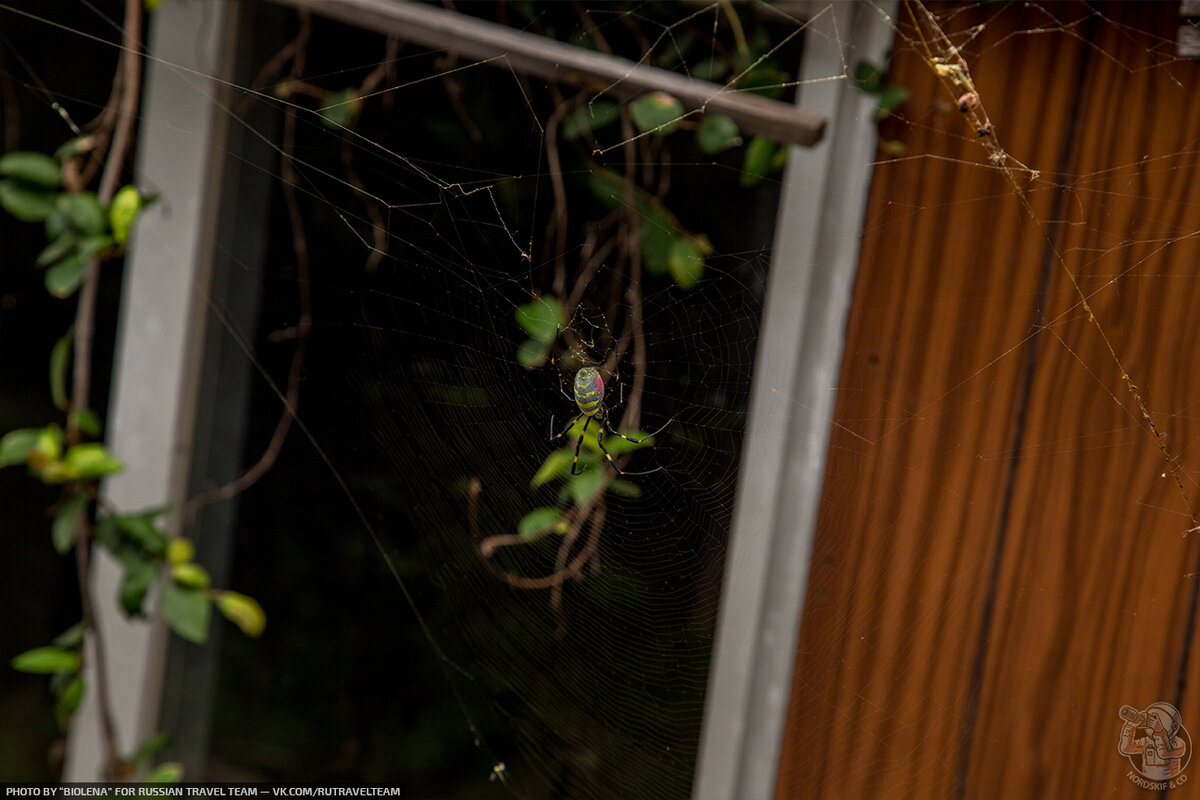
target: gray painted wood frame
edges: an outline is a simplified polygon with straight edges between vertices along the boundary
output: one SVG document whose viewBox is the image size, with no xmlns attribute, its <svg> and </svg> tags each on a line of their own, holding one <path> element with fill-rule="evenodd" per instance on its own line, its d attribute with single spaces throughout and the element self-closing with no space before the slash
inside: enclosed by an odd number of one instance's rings
<svg viewBox="0 0 1200 800">
<path fill-rule="evenodd" d="M 861 232 L 876 145 L 875 99 L 856 90 L 853 80 L 854 64 L 865 59 L 878 63 L 891 45 L 895 3 L 839 2 L 820 10 L 808 21 L 800 75 L 802 82 L 797 103 L 829 120 L 825 138 L 813 148 L 791 150 L 785 174 L 754 374 L 750 413 L 724 580 L 693 799 L 697 800 L 762 799 L 773 797 L 792 679 L 793 666 L 819 504 L 850 301 L 859 254 Z"/>
</svg>

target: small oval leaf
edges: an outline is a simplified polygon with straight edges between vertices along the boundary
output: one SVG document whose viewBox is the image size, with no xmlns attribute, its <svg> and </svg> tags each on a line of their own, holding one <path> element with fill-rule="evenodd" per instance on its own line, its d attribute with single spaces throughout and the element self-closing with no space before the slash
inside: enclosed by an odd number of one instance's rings
<svg viewBox="0 0 1200 800">
<path fill-rule="evenodd" d="M 129 238 L 132 228 L 142 206 L 142 199 L 137 189 L 131 185 L 126 185 L 119 190 L 112 200 L 109 212 L 109 220 L 114 240 L 118 244 L 125 244 Z"/>
<path fill-rule="evenodd" d="M 25 652 L 13 657 L 10 663 L 14 669 L 23 672 L 41 674 L 56 674 L 77 672 L 80 667 L 80 657 L 77 650 L 63 648 L 51 646 L 43 646 Z"/>
<path fill-rule="evenodd" d="M 516 355 L 518 363 L 526 369 L 535 369 L 545 364 L 548 357 L 550 343 L 536 339 L 525 339 L 518 348 Z"/>
<path fill-rule="evenodd" d="M 48 188 L 55 188 L 61 185 L 61 168 L 57 161 L 41 152 L 11 152 L 0 157 L 0 175 Z"/>
<path fill-rule="evenodd" d="M 704 153 L 708 155 L 715 155 L 742 143 L 736 123 L 731 118 L 721 115 L 706 115 L 696 131 L 696 139 L 697 147 Z"/>
<path fill-rule="evenodd" d="M 172 568 L 172 579 L 177 583 L 184 586 L 200 589 L 207 588 L 211 582 L 209 575 L 203 567 L 193 562 L 175 564 Z"/>
<path fill-rule="evenodd" d="M 161 614 L 173 631 L 185 639 L 200 644 L 206 642 L 211 614 L 211 604 L 203 590 L 184 586 L 174 582 L 169 582 L 164 586 L 161 597 Z"/>
<path fill-rule="evenodd" d="M 565 326 L 565 315 L 562 307 L 557 298 L 540 297 L 530 303 L 518 306 L 515 312 L 516 321 L 527 334 L 534 339 L 545 342 L 553 342 L 557 336 L 560 329 Z"/>
<path fill-rule="evenodd" d="M 520 520 L 517 528 L 519 537 L 524 540 L 531 541 L 538 539 L 552 531 L 562 513 L 559 509 L 552 507 L 540 507 L 535 509 Z"/>
<path fill-rule="evenodd" d="M 620 114 L 620 108 L 618 104 L 612 101 L 601 99 L 594 99 L 579 107 L 564 120 L 562 127 L 563 138 L 567 141 L 573 141 L 585 132 L 598 130 L 616 120 Z"/>
<path fill-rule="evenodd" d="M 641 96 L 631 103 L 630 112 L 634 123 L 642 132 L 653 132 L 659 135 L 666 135 L 676 130 L 684 112 L 683 106 L 676 98 L 664 92 L 658 91 Z"/>
<path fill-rule="evenodd" d="M 71 447 L 66 451 L 65 460 L 68 467 L 77 473 L 77 477 L 81 479 L 99 478 L 123 469 L 123 463 L 110 455 L 102 443 L 86 443 Z"/>
<path fill-rule="evenodd" d="M 5 434 L 0 440 L 0 467 L 9 466 L 25 463 L 29 454 L 36 448 L 42 431 L 38 429 L 18 429 Z"/>
<path fill-rule="evenodd" d="M 222 614 L 241 629 L 244 634 L 253 638 L 260 637 L 266 627 L 266 615 L 260 604 L 254 598 L 232 591 L 223 591 L 217 596 L 215 603 Z"/>
<path fill-rule="evenodd" d="M 88 506 L 90 499 L 86 493 L 76 492 L 63 506 L 56 515 L 52 524 L 52 542 L 56 551 L 60 554 L 65 554 L 74 546 L 78 533 L 80 522 Z"/>
<path fill-rule="evenodd" d="M 107 215 L 94 192 L 81 192 L 76 194 L 60 194 L 57 199 L 56 206 L 57 210 L 66 215 L 72 227 L 77 231 L 86 236 L 100 236 L 107 231 Z"/>
<path fill-rule="evenodd" d="M 47 269 L 44 278 L 45 285 L 50 294 L 61 299 L 68 297 L 76 291 L 84 279 L 90 258 L 78 248 L 65 258 Z"/>
<path fill-rule="evenodd" d="M 19 220 L 27 222 L 38 222 L 44 220 L 53 213 L 55 195 L 51 192 L 12 180 L 2 180 L 0 184 L 0 207 Z"/>
</svg>

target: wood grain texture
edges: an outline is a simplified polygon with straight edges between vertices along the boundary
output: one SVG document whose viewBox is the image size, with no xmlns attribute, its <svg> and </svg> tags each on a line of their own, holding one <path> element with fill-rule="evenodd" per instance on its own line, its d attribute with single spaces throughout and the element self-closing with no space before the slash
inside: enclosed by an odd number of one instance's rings
<svg viewBox="0 0 1200 800">
<path fill-rule="evenodd" d="M 1102 339 L 1047 242 L 911 43 L 912 25 L 903 19 L 889 79 L 913 92 L 882 136 L 903 142 L 905 155 L 881 160 L 873 180 L 801 634 L 777 792 L 778 798 L 948 797 L 1129 797 L 1144 793 L 1125 779 L 1131 765 L 1117 750 L 1120 706 L 1172 701 L 1200 734 L 1195 605 L 1200 537 L 1186 535 L 1190 514 Z M 1200 500 L 1200 322 L 1200 66 L 1173 60 L 1177 4 L 1108 4 L 1096 15 L 1080 4 L 930 6 L 967 60 L 1001 146 L 1041 175 L 1022 177 L 1031 205 L 1071 270 L 1181 463 L 1193 501 Z"/>
</svg>

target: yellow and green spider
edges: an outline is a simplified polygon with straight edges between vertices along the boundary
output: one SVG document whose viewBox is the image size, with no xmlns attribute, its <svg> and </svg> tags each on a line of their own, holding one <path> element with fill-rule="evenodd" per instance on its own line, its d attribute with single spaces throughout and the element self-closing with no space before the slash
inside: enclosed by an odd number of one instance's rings
<svg viewBox="0 0 1200 800">
<path fill-rule="evenodd" d="M 574 400 L 579 411 L 553 440 L 559 439 L 568 434 L 580 418 L 586 418 L 575 449 L 571 469 L 571 475 L 582 475 L 583 469 L 576 471 L 581 447 L 591 421 L 596 418 L 598 424 L 597 433 L 597 442 L 608 462 L 619 475 L 639 475 L 648 474 L 661 470 L 662 466 L 643 472 L 629 472 L 620 468 L 604 444 L 604 432 L 605 428 L 610 434 L 635 444 L 640 444 L 661 432 L 671 420 L 653 434 L 637 438 L 630 437 L 612 428 L 608 418 L 608 409 L 603 405 L 605 386 L 599 370 L 593 367 L 585 367 L 578 370 L 574 380 Z"/>
</svg>

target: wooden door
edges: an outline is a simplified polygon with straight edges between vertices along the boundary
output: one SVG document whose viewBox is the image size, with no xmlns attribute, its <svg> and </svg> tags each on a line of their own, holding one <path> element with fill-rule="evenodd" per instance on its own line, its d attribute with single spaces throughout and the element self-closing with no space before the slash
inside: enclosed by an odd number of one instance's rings
<svg viewBox="0 0 1200 800">
<path fill-rule="evenodd" d="M 904 6 L 889 79 L 913 93 L 881 135 L 902 145 L 902 155 L 881 154 L 873 179 L 798 651 L 777 792 L 778 798 L 1152 797 L 1133 782 L 1134 761 L 1118 752 L 1122 707 L 1168 702 L 1200 733 L 1200 648 L 1195 647 L 1200 534 L 1187 534 L 1200 487 L 1200 65 L 1174 59 L 1179 3 L 1064 5 L 1003 3 L 929 7 L 966 59 L 1000 146 L 1037 173 L 1015 171 L 1044 232 L 1025 209 L 925 60 Z M 1105 343 L 1105 336 L 1151 412 L 1168 452 L 1178 459 L 1185 499 Z M 1079 281 L 1105 334 L 1090 321 L 1055 250 Z M 1171 796 L 1200 796 L 1199 761 L 1182 773 L 1195 777 Z"/>
</svg>

